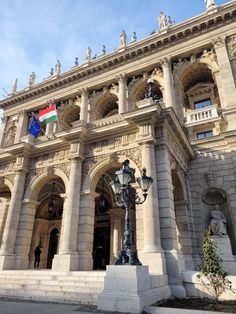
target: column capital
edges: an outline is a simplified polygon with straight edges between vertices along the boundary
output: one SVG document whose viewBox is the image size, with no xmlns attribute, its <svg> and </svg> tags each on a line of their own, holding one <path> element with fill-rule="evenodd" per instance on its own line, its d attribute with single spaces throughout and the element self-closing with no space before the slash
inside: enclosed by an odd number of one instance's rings
<svg viewBox="0 0 236 314">
<path fill-rule="evenodd" d="M 24 204 L 28 204 L 35 207 L 39 205 L 41 203 L 39 202 L 34 200 L 28 199 L 23 199 L 22 202 L 23 206 Z"/>
<path fill-rule="evenodd" d="M 226 45 L 226 36 L 224 35 L 220 36 L 219 36 L 212 39 L 212 42 L 215 49 L 219 48 Z"/>
<path fill-rule="evenodd" d="M 169 56 L 167 57 L 165 57 L 161 59 L 160 60 L 162 67 L 170 67 L 171 65 L 171 57 Z"/>
<path fill-rule="evenodd" d="M 88 96 L 89 91 L 88 88 L 89 87 L 85 87 L 81 89 L 80 90 L 81 96 L 85 97 Z"/>
<path fill-rule="evenodd" d="M 125 82 L 127 80 L 127 76 L 126 73 L 121 73 L 117 75 L 116 78 L 118 81 L 119 82 Z"/>
</svg>

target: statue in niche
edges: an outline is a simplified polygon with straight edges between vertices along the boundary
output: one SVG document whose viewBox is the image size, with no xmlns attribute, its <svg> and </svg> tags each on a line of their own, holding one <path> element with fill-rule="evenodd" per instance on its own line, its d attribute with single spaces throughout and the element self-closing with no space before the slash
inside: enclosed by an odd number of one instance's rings
<svg viewBox="0 0 236 314">
<path fill-rule="evenodd" d="M 211 8 L 216 6 L 215 1 L 216 0 L 205 0 L 206 7 L 207 9 L 211 9 Z"/>
<path fill-rule="evenodd" d="M 222 211 L 221 210 L 219 205 L 215 205 L 215 207 L 211 212 L 211 216 L 210 227 L 213 235 L 219 235 L 217 236 L 227 235 L 226 227 L 227 221 Z"/>
</svg>

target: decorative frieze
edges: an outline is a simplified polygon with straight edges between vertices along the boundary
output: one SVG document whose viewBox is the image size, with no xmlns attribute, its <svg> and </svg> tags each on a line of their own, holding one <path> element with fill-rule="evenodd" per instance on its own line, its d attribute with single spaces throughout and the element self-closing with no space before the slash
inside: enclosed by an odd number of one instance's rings
<svg viewBox="0 0 236 314">
<path fill-rule="evenodd" d="M 45 154 L 40 156 L 34 157 L 30 159 L 30 163 L 29 168 L 36 168 L 42 165 L 44 165 L 48 163 L 53 163 L 57 162 L 64 161 L 68 158 L 69 154 L 69 150 L 62 150 L 62 151 Z"/>
<path fill-rule="evenodd" d="M 112 138 L 104 140 L 98 141 L 96 143 L 92 143 L 88 145 L 87 144 L 87 148 L 86 153 L 89 154 L 98 152 L 109 149 L 113 149 L 127 145 L 133 143 L 135 143 L 137 139 L 137 135 L 136 133 L 132 133 L 130 134 L 124 134 L 123 136 L 119 136 Z"/>
</svg>

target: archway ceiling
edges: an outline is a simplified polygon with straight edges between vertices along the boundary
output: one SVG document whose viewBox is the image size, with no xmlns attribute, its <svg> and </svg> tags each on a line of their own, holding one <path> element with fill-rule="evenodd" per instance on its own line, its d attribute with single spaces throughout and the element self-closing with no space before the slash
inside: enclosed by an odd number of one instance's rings
<svg viewBox="0 0 236 314">
<path fill-rule="evenodd" d="M 189 69 L 184 72 L 181 78 L 182 84 L 183 87 L 185 92 L 198 83 L 202 82 L 203 83 L 214 83 L 214 82 L 211 70 L 205 65 L 202 65 L 198 64 L 198 65 L 190 67 Z"/>
</svg>

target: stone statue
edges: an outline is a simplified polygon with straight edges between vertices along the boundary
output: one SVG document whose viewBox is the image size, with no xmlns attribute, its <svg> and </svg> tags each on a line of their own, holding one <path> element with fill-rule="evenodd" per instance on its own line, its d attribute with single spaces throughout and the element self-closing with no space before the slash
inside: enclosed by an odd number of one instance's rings
<svg viewBox="0 0 236 314">
<path fill-rule="evenodd" d="M 220 235 L 218 236 L 227 235 L 226 226 L 227 221 L 223 213 L 220 209 L 219 205 L 216 205 L 214 209 L 211 212 L 211 216 L 210 227 L 213 235 Z"/>
<path fill-rule="evenodd" d="M 205 0 L 206 8 L 209 9 L 210 9 L 216 6 L 215 1 L 216 0 Z"/>
<path fill-rule="evenodd" d="M 86 62 L 90 62 L 91 60 L 91 55 L 92 51 L 90 47 L 88 47 L 86 51 Z"/>
<path fill-rule="evenodd" d="M 131 42 L 136 42 L 137 41 L 137 37 L 136 32 L 133 32 L 132 35 Z"/>
<path fill-rule="evenodd" d="M 31 72 L 33 73 L 29 76 L 29 80 L 28 85 L 31 86 L 35 83 L 36 76 L 34 72 Z"/>
<path fill-rule="evenodd" d="M 8 94 L 8 96 L 10 96 L 16 93 L 17 91 L 17 86 L 18 80 L 17 77 L 14 81 L 13 85 L 11 89 Z"/>
<path fill-rule="evenodd" d="M 103 45 L 102 44 L 101 55 L 105 55 L 106 53 L 106 47 L 107 46 Z"/>
<path fill-rule="evenodd" d="M 53 76 L 54 74 L 54 69 L 52 67 L 50 71 L 50 76 Z"/>
<path fill-rule="evenodd" d="M 58 75 L 61 73 L 61 64 L 59 60 L 57 60 L 57 63 L 55 65 L 55 74 Z"/>
<path fill-rule="evenodd" d="M 170 26 L 169 21 L 169 17 L 166 16 L 163 11 L 161 11 L 158 19 L 159 26 L 160 30 L 162 30 L 168 28 Z"/>
<path fill-rule="evenodd" d="M 124 30 L 123 30 L 121 34 L 120 35 L 120 46 L 123 46 L 121 47 L 126 46 L 127 46 L 127 35 Z"/>
<path fill-rule="evenodd" d="M 78 66 L 79 65 L 78 58 L 79 57 L 75 57 L 74 64 L 76 66 Z"/>
</svg>

